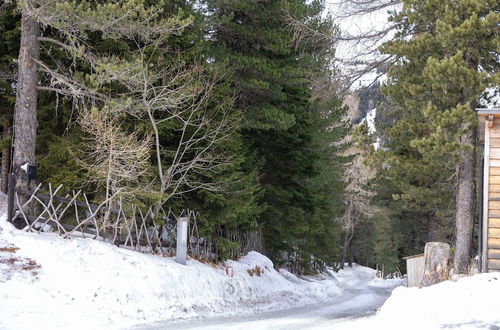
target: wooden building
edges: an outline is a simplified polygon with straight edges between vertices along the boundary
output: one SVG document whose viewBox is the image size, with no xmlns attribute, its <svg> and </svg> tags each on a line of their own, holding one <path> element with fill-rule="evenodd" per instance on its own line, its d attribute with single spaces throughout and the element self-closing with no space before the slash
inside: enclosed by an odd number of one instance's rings
<svg viewBox="0 0 500 330">
<path fill-rule="evenodd" d="M 486 109 L 476 109 L 479 121 L 479 132 L 480 142 L 484 143 L 483 165 L 482 200 L 482 217 L 480 227 L 481 272 L 487 272 L 500 271 L 500 108 Z"/>
<path fill-rule="evenodd" d="M 424 254 L 417 254 L 419 255 L 414 255 L 402 258 L 406 261 L 407 267 L 407 287 L 419 287 L 423 277 L 424 267 Z"/>
</svg>

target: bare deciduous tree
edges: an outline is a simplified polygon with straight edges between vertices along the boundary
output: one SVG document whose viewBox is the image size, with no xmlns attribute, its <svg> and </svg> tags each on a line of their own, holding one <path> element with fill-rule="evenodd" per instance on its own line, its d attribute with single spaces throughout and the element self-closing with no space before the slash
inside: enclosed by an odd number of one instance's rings
<svg viewBox="0 0 500 330">
<path fill-rule="evenodd" d="M 149 166 L 148 161 L 151 143 L 151 137 L 142 137 L 136 132 L 131 133 L 124 131 L 116 118 L 104 110 L 99 111 L 94 108 L 81 114 L 80 123 L 82 130 L 85 134 L 85 157 L 79 159 L 79 163 L 88 170 L 92 177 L 93 182 L 105 187 L 105 199 L 110 200 L 114 197 L 122 197 L 128 194 L 133 194 L 137 189 L 144 190 L 143 185 L 148 185 L 145 179 Z"/>
<path fill-rule="evenodd" d="M 162 196 L 162 204 L 174 197 L 179 196 L 198 189 L 217 190 L 223 187 L 227 182 L 204 181 L 203 178 L 206 174 L 218 172 L 230 164 L 230 156 L 216 147 L 229 137 L 237 127 L 239 118 L 228 118 L 228 111 L 231 103 L 209 107 L 209 102 L 212 98 L 217 82 L 217 77 L 211 78 L 198 65 L 174 71 L 151 73 L 146 66 L 142 72 L 142 87 L 140 91 L 139 104 L 141 111 L 135 114 L 140 118 L 146 118 L 154 133 L 156 162 L 158 171 L 159 184 L 159 191 Z M 175 144 L 168 148 L 160 144 L 159 127 L 172 124 L 176 128 L 177 136 Z"/>
<path fill-rule="evenodd" d="M 387 67 L 398 59 L 394 56 L 384 55 L 378 51 L 383 42 L 391 39 L 397 26 L 388 20 L 388 12 L 398 8 L 400 0 L 330 0 L 326 6 L 328 11 L 340 28 L 339 43 L 336 64 L 339 69 L 340 79 L 345 90 L 355 87 L 355 83 L 365 80 L 363 84 L 370 85 L 383 75 Z"/>
<path fill-rule="evenodd" d="M 365 164 L 365 160 L 361 151 L 355 145 L 347 151 L 348 154 L 353 155 L 354 159 L 345 173 L 345 179 L 347 183 L 345 198 L 345 210 L 343 215 L 339 220 L 342 225 L 342 229 L 344 233 L 343 247 L 341 265 L 342 268 L 346 261 L 352 262 L 350 258 L 350 249 L 355 230 L 361 222 L 370 218 L 374 213 L 373 207 L 370 204 L 370 200 L 371 192 L 364 189 L 365 184 L 375 176 L 376 171 Z"/>
</svg>

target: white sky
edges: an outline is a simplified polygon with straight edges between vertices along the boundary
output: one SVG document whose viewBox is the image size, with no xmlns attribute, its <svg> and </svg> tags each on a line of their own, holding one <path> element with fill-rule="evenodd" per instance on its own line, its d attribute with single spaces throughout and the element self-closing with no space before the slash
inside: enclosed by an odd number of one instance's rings
<svg viewBox="0 0 500 330">
<path fill-rule="evenodd" d="M 354 12 L 356 9 L 351 6 L 341 5 L 339 0 L 327 0 L 327 7 L 325 15 L 331 15 L 340 28 L 342 37 L 350 35 L 361 35 L 383 30 L 389 27 L 388 16 L 388 8 L 365 14 L 353 15 L 346 17 L 346 14 Z M 337 47 L 337 57 L 339 61 L 344 63 L 343 67 L 347 70 L 360 69 L 359 64 L 356 68 L 350 67 L 345 64 L 354 60 L 373 61 L 379 54 L 378 53 L 367 55 L 362 55 L 370 51 L 375 50 L 383 41 L 375 43 L 371 42 L 357 42 L 340 41 Z M 373 82 L 377 75 L 374 71 L 365 75 L 356 83 L 354 87 L 360 85 L 365 86 Z M 384 40 L 389 39 L 389 34 Z"/>
</svg>

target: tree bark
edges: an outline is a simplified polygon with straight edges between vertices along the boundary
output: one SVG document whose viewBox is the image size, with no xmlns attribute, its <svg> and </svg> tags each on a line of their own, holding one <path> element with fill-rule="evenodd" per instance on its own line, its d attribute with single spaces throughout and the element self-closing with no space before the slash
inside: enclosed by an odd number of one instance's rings
<svg viewBox="0 0 500 330">
<path fill-rule="evenodd" d="M 348 260 L 348 257 L 350 253 L 350 244 L 352 240 L 353 236 L 353 230 L 349 229 L 346 229 L 344 233 L 344 241 L 341 259 L 341 262 L 340 269 L 344 269 L 346 261 Z"/>
<path fill-rule="evenodd" d="M 458 184 L 456 200 L 456 248 L 454 260 L 454 268 L 456 273 L 466 273 L 469 265 L 472 245 L 473 222 L 475 211 L 475 162 L 476 154 L 474 149 L 476 132 L 474 129 L 470 132 L 462 137 L 462 143 L 471 147 L 471 151 L 464 152 L 464 158 L 458 166 Z"/>
<path fill-rule="evenodd" d="M 16 99 L 14 115 L 14 136 L 13 171 L 16 178 L 16 186 L 25 188 L 29 188 L 26 174 L 20 167 L 26 163 L 35 163 L 35 157 L 36 134 L 37 124 L 37 96 L 38 74 L 37 66 L 36 62 L 39 58 L 39 43 L 37 38 L 39 34 L 39 25 L 35 18 L 31 17 L 22 9 L 21 30 L 21 39 L 18 63 L 18 78 L 16 84 Z"/>
<path fill-rule="evenodd" d="M 10 143 L 4 147 L 2 151 L 2 182 L 1 191 L 6 194 L 8 190 L 8 178 L 10 167 L 10 157 L 11 143 Z M 3 124 L 3 134 L 4 138 L 11 138 L 11 129 L 10 120 L 6 119 Z"/>
<path fill-rule="evenodd" d="M 419 286 L 429 286 L 440 282 L 448 279 L 449 270 L 448 267 L 448 261 L 450 253 L 450 247 L 448 244 L 439 242 L 430 242 L 425 245 L 424 256 L 424 268 L 422 280 Z"/>
<path fill-rule="evenodd" d="M 429 214 L 426 214 L 427 220 L 427 242 L 431 242 L 439 240 L 438 239 L 437 235 L 438 227 L 437 219 L 433 217 L 434 216 L 428 213 Z"/>
</svg>

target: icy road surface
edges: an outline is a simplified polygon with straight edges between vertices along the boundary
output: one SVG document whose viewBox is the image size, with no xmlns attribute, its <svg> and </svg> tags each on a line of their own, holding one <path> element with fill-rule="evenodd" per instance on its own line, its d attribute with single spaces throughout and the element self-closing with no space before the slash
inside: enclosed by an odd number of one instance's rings
<svg viewBox="0 0 500 330">
<path fill-rule="evenodd" d="M 344 291 L 343 295 L 328 303 L 313 305 L 303 307 L 236 317 L 162 322 L 131 328 L 135 330 L 186 329 L 203 329 L 212 330 L 225 329 L 240 330 L 247 329 L 251 330 L 266 329 L 272 330 L 319 329 L 333 329 L 341 323 L 349 322 L 354 319 L 367 316 L 373 314 L 384 302 L 389 296 L 392 289 L 382 287 L 368 286 L 358 290 L 352 289 Z"/>
</svg>

